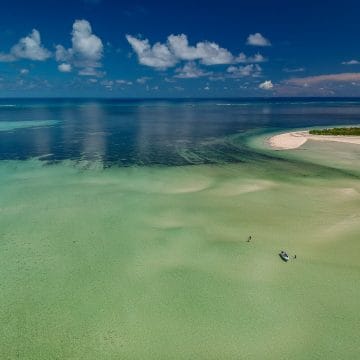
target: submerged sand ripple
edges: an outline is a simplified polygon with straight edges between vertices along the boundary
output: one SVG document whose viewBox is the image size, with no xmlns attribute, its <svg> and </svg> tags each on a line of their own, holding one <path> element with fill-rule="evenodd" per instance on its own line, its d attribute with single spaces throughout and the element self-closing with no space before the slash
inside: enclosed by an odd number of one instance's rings
<svg viewBox="0 0 360 360">
<path fill-rule="evenodd" d="M 10 131 L 20 129 L 35 127 L 53 126 L 54 125 L 58 123 L 58 121 L 54 120 L 33 120 L 31 121 L 0 121 L 0 131 Z"/>
<path fill-rule="evenodd" d="M 275 162 L 213 166 L 119 168 L 103 169 L 89 167 L 85 170 L 69 164 L 43 165 L 40 161 L 0 162 L 0 275 L 0 359 L 167 359 L 237 359 L 246 356 L 253 359 L 312 359 L 316 353 L 329 360 L 357 358 L 358 300 L 360 296 L 358 250 L 360 227 L 359 179 L 331 170 L 296 162 L 282 161 L 274 173 L 272 167 Z M 280 248 L 298 254 L 298 260 L 285 264 L 277 257 Z M 300 175 L 295 166 L 300 167 L 306 178 Z M 253 242 L 245 241 L 251 233 Z"/>
</svg>

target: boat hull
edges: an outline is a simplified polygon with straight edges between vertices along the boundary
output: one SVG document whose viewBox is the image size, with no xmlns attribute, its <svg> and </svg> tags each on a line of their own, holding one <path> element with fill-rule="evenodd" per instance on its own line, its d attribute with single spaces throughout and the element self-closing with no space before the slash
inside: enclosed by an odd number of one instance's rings
<svg viewBox="0 0 360 360">
<path fill-rule="evenodd" d="M 280 258 L 285 262 L 288 262 L 290 258 L 289 257 L 287 254 L 283 253 L 279 253 Z"/>
</svg>

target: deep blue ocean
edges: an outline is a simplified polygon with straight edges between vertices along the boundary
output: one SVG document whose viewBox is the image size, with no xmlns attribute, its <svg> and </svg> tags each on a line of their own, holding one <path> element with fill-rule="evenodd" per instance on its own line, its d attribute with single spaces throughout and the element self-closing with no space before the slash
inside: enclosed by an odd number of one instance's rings
<svg viewBox="0 0 360 360">
<path fill-rule="evenodd" d="M 360 123 L 360 99 L 312 98 L 297 99 L 274 98 L 270 99 L 222 99 L 202 100 L 198 99 L 158 100 L 86 99 L 0 99 L 0 123 L 46 121 L 54 121 L 53 125 L 26 127 L 17 129 L 0 131 L 0 160 L 9 159 L 27 159 L 37 157 L 48 161 L 75 160 L 99 160 L 106 166 L 159 165 L 176 165 L 244 161 L 260 154 L 256 154 L 249 149 L 243 139 L 252 134 L 315 126 L 348 125 Z M 236 147 L 233 142 L 225 140 L 238 135 Z"/>
</svg>

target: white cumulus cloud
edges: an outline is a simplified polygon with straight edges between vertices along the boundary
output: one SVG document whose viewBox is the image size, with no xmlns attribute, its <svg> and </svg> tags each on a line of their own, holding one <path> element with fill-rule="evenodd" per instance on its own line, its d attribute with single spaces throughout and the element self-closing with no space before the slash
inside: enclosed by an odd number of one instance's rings
<svg viewBox="0 0 360 360">
<path fill-rule="evenodd" d="M 188 39 L 186 35 L 184 34 L 180 34 L 182 35 L 172 35 L 168 36 L 168 43 L 169 47 L 175 56 L 180 59 L 189 61 L 199 59 L 199 56 L 197 48 L 189 45 Z"/>
<path fill-rule="evenodd" d="M 256 54 L 252 56 L 246 56 L 245 53 L 242 52 L 236 57 L 235 62 L 238 63 L 259 63 L 266 62 L 267 60 L 264 56 L 259 53 Z"/>
<path fill-rule="evenodd" d="M 148 39 L 142 40 L 137 38 L 130 35 L 126 35 L 126 38 L 130 44 L 135 53 L 137 54 L 140 64 L 160 69 L 165 69 L 174 66 L 178 61 L 176 57 L 171 52 L 167 46 L 158 42 L 151 46 Z"/>
<path fill-rule="evenodd" d="M 67 73 L 65 72 L 70 72 L 72 71 L 72 67 L 71 64 L 65 63 L 63 63 L 59 65 L 58 68 L 59 71 L 62 72 Z"/>
<path fill-rule="evenodd" d="M 137 55 L 140 64 L 155 68 L 164 70 L 168 68 L 173 67 L 181 61 L 198 61 L 204 65 L 222 65 L 238 63 L 259 63 L 267 61 L 265 57 L 258 53 L 253 56 L 247 57 L 244 53 L 240 53 L 238 56 L 234 56 L 230 51 L 222 47 L 215 42 L 205 41 L 198 42 L 194 46 L 189 44 L 188 38 L 185 34 L 175 35 L 172 34 L 167 37 L 167 41 L 163 43 L 158 42 L 153 45 L 151 45 L 148 39 L 140 39 L 130 35 L 126 35 L 126 38 L 130 44 L 133 50 Z"/>
<path fill-rule="evenodd" d="M 232 54 L 226 49 L 221 47 L 217 44 L 213 42 L 206 41 L 197 43 L 196 46 L 189 46 L 188 37 L 184 34 L 179 35 L 170 35 L 167 42 L 168 46 L 177 58 L 181 60 L 200 60 L 203 64 L 208 65 L 212 65 L 227 64 L 232 63 L 234 59 Z"/>
<path fill-rule="evenodd" d="M 51 52 L 44 47 L 41 43 L 41 36 L 39 30 L 33 29 L 31 33 L 27 36 L 19 40 L 17 44 L 12 47 L 9 54 L 0 53 L 0 61 L 5 62 L 9 62 L 16 61 L 22 59 L 37 61 L 44 61 L 51 57 Z"/>
<path fill-rule="evenodd" d="M 174 77 L 187 79 L 192 78 L 197 78 L 205 76 L 212 74 L 208 72 L 204 72 L 202 69 L 198 68 L 195 62 L 192 61 L 187 63 L 181 68 L 176 69 L 177 75 Z"/>
<path fill-rule="evenodd" d="M 73 47 L 73 51 L 80 61 L 89 62 L 89 65 L 93 65 L 97 62 L 102 58 L 103 50 L 103 45 L 101 39 L 92 33 L 92 29 L 90 23 L 85 20 L 78 20 L 73 24 L 72 41 Z"/>
<path fill-rule="evenodd" d="M 33 29 L 32 33 L 25 37 L 20 39 L 18 43 L 11 48 L 11 54 L 16 58 L 20 58 L 38 61 L 43 61 L 49 58 L 51 55 L 50 51 L 49 51 L 41 45 L 41 37 L 39 31 L 35 29 Z"/>
<path fill-rule="evenodd" d="M 259 85 L 259 88 L 265 90 L 269 90 L 273 89 L 274 86 L 271 80 L 267 80 L 269 81 L 265 81 Z"/>
<path fill-rule="evenodd" d="M 257 77 L 261 75 L 262 69 L 258 64 L 248 64 L 250 65 L 240 66 L 232 66 L 228 67 L 227 71 L 230 75 L 230 77 L 236 78 L 253 76 L 251 77 Z"/>
<path fill-rule="evenodd" d="M 267 46 L 271 46 L 271 42 L 260 33 L 256 33 L 254 34 L 250 34 L 247 39 L 247 45 L 256 46 L 260 46 L 262 47 Z"/>
<path fill-rule="evenodd" d="M 90 76 L 100 76 L 103 74 L 99 70 L 102 66 L 101 60 L 103 56 L 103 44 L 101 39 L 92 32 L 92 28 L 90 24 L 87 20 L 76 20 L 73 25 L 72 36 L 72 47 L 68 49 L 61 45 L 56 45 L 56 60 L 79 69 L 79 75 Z M 60 64 L 59 69 L 60 70 Z"/>
<path fill-rule="evenodd" d="M 233 61 L 233 57 L 231 53 L 227 50 L 221 47 L 215 43 L 209 42 L 204 42 L 199 44 L 198 42 L 197 47 L 201 56 L 201 62 L 206 65 L 213 65 L 228 64 Z"/>
</svg>

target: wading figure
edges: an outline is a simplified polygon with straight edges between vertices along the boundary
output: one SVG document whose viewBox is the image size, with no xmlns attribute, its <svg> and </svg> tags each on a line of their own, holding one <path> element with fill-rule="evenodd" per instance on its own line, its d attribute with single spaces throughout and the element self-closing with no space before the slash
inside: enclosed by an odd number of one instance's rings
<svg viewBox="0 0 360 360">
<path fill-rule="evenodd" d="M 252 236 L 249 236 L 247 240 L 247 242 L 250 242 L 252 240 Z"/>
</svg>

